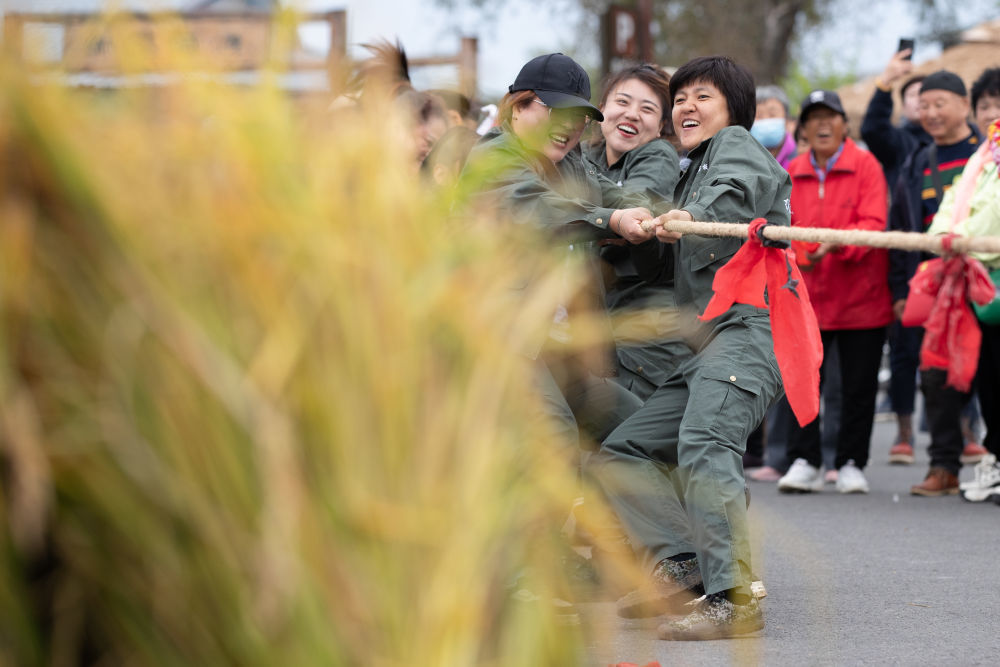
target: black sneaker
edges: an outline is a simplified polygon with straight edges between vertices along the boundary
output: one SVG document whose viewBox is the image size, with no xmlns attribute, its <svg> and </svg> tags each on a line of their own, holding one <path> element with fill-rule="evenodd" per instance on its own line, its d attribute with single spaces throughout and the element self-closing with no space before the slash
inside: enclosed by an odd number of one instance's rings
<svg viewBox="0 0 1000 667">
<path fill-rule="evenodd" d="M 618 615 L 625 618 L 644 618 L 682 610 L 684 605 L 703 594 L 702 578 L 696 557 L 686 560 L 677 562 L 666 559 L 659 562 L 654 568 L 651 579 L 646 585 L 620 598 L 616 604 Z"/>
<path fill-rule="evenodd" d="M 756 597 L 751 596 L 747 604 L 737 605 L 727 599 L 724 592 L 710 594 L 697 603 L 693 612 L 678 620 L 662 624 L 658 630 L 659 638 L 666 640 L 705 640 L 744 636 L 764 629 L 764 617 Z"/>
</svg>

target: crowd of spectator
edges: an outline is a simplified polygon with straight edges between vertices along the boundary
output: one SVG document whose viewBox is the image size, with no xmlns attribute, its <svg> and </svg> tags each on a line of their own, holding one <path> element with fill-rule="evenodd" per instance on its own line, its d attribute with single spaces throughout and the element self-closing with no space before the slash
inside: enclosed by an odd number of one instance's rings
<svg viewBox="0 0 1000 667">
<path fill-rule="evenodd" d="M 634 617 L 688 609 L 686 617 L 660 627 L 663 639 L 702 639 L 751 633 L 763 627 L 763 615 L 751 586 L 746 481 L 775 482 L 782 493 L 812 493 L 832 482 L 840 493 L 869 493 L 866 475 L 885 356 L 891 373 L 886 394 L 898 429 L 887 463 L 905 465 L 915 463 L 917 388 L 923 397 L 930 469 L 910 490 L 915 496 L 959 495 L 968 502 L 1000 501 L 1000 305 L 977 310 L 978 373 L 969 387 L 956 387 L 946 370 L 921 361 L 923 327 L 902 325 L 911 280 L 927 254 L 824 242 L 791 244 L 817 319 L 826 361 L 820 374 L 823 416 L 799 425 L 785 399 L 766 309 L 738 302 L 708 323 L 697 319 L 712 296 L 713 277 L 739 251 L 743 240 L 669 232 L 664 225 L 673 220 L 745 222 L 764 217 L 771 224 L 827 229 L 1000 236 L 1000 67 L 986 69 L 970 86 L 949 70 L 914 76 L 908 48 L 890 57 L 853 139 L 849 117 L 835 90 L 812 90 L 794 114 L 784 90 L 772 85 L 755 87 L 749 71 L 726 57 L 695 58 L 670 75 L 656 65 L 636 65 L 609 75 L 594 106 L 587 72 L 565 54 L 545 54 L 526 63 L 498 105 L 496 121 L 481 123 L 470 100 L 446 91 L 402 92 L 413 122 L 414 158 L 434 184 L 459 180 L 464 166 L 489 158 L 500 165 L 479 192 L 511 219 L 551 233 L 552 241 L 592 270 L 584 309 L 610 315 L 608 353 L 586 358 L 566 353 L 580 299 L 569 299 L 554 312 L 548 339 L 526 353 L 536 372 L 542 417 L 555 423 L 564 440 L 580 444 L 578 463 L 621 521 L 607 543 L 628 546 L 648 574 L 648 583 L 618 600 L 619 615 Z M 1000 254 L 972 254 L 999 277 Z M 976 464 L 973 479 L 959 484 L 961 465 Z M 898 94 L 903 120 L 893 123 L 894 93 Z M 982 445 L 975 437 L 980 414 L 986 426 Z M 682 606 L 701 593 L 706 596 L 693 610 Z"/>
</svg>

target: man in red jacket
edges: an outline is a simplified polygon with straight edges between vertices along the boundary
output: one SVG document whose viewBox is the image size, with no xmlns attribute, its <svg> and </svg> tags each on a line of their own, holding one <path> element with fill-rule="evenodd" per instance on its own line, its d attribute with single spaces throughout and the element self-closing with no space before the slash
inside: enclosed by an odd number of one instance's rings
<svg viewBox="0 0 1000 667">
<path fill-rule="evenodd" d="M 838 470 L 837 489 L 842 493 L 867 493 L 868 485 L 862 471 L 868 460 L 877 389 L 877 376 L 888 325 L 893 317 L 887 280 L 888 257 L 887 250 L 822 243 L 795 243 L 796 254 L 817 317 L 826 355 L 837 346 L 842 380 L 842 409 L 835 464 Z M 882 231 L 886 228 L 887 208 L 886 183 L 878 160 L 847 137 L 847 119 L 837 93 L 817 89 L 803 101 L 799 121 L 810 150 L 798 156 L 788 165 L 793 183 L 791 202 L 793 226 Z M 789 459 L 795 459 L 787 474 L 777 483 L 782 492 L 812 492 L 823 488 L 819 418 L 803 427 L 793 424 L 789 437 Z"/>
</svg>

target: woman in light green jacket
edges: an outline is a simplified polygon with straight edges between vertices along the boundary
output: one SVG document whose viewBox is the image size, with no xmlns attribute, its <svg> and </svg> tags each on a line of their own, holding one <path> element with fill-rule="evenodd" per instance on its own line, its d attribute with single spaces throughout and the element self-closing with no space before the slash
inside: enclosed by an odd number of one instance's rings
<svg viewBox="0 0 1000 667">
<path fill-rule="evenodd" d="M 971 90 L 975 121 L 986 139 L 969 160 L 955 185 L 947 191 L 927 232 L 931 234 L 954 233 L 966 237 L 985 236 L 1000 237 L 1000 111 L 1000 68 L 992 68 L 985 71 L 974 83 Z M 1000 404 L 1000 303 L 995 299 L 993 303 L 977 311 L 982 336 L 975 386 L 987 432 L 982 445 L 990 452 L 976 465 L 974 480 L 959 485 L 959 492 L 965 500 L 973 502 L 992 501 L 1000 505 Z M 937 410 L 930 422 L 932 437 L 932 463 L 943 462 L 957 470 L 961 465 L 962 436 L 958 410 Z M 971 395 L 945 386 L 946 374 L 938 369 L 922 370 L 921 387 L 927 400 L 952 401 L 961 407 Z M 996 282 L 1000 275 L 1000 253 L 974 253 L 969 254 L 982 261 Z"/>
</svg>

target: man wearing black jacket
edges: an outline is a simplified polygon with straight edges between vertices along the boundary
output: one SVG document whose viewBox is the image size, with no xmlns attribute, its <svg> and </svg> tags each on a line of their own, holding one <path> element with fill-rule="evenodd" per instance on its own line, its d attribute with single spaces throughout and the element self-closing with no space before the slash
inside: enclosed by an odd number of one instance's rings
<svg viewBox="0 0 1000 667">
<path fill-rule="evenodd" d="M 919 123 L 919 105 L 920 85 L 925 77 L 920 75 L 907 78 L 900 89 L 903 120 L 898 126 L 892 123 L 893 107 L 892 87 L 912 71 L 912 63 L 908 58 L 912 50 L 904 49 L 891 57 L 884 71 L 876 80 L 876 89 L 870 101 L 861 125 L 861 136 L 871 152 L 881 162 L 890 190 L 895 184 L 901 165 L 916 149 L 931 142 L 931 137 Z"/>
<path fill-rule="evenodd" d="M 944 193 L 978 147 L 980 139 L 979 131 L 967 121 L 970 109 L 965 85 L 956 74 L 943 70 L 927 75 L 920 86 L 920 121 L 934 142 L 916 150 L 904 163 L 892 192 L 892 202 L 889 214 L 889 229 L 923 233 L 936 212 Z M 908 282 L 921 260 L 931 257 L 918 252 L 890 250 L 889 283 L 897 318 L 901 316 L 909 290 Z M 944 386 L 944 377 L 932 371 L 923 371 L 921 384 L 931 429 L 931 453 L 933 458 L 935 447 L 935 411 L 953 408 L 955 390 Z M 913 495 L 935 496 L 958 493 L 957 472 L 933 467 L 924 482 L 911 488 Z M 894 377 L 899 370 L 901 384 L 914 377 L 919 363 L 919 352 L 923 330 L 918 327 L 901 329 L 907 339 L 905 347 L 906 359 L 897 359 L 892 368 Z"/>
<path fill-rule="evenodd" d="M 876 80 L 876 88 L 865 114 L 861 127 L 861 136 L 869 149 L 882 165 L 890 193 L 894 190 L 902 164 L 920 148 L 931 143 L 932 139 L 919 123 L 919 96 L 924 76 L 920 75 L 907 78 L 900 89 L 903 119 L 899 126 L 892 124 L 893 106 L 892 91 L 894 84 L 910 74 L 913 66 L 910 59 L 911 49 L 903 49 L 891 57 L 883 72 Z M 898 319 L 890 325 L 888 333 L 891 376 L 888 393 L 892 410 L 897 416 L 898 430 L 895 443 L 890 451 L 889 463 L 910 464 L 914 461 L 912 445 L 913 440 L 912 415 L 914 411 L 915 373 L 911 360 L 918 350 L 912 347 L 919 344 L 919 332 L 902 328 Z"/>
</svg>

